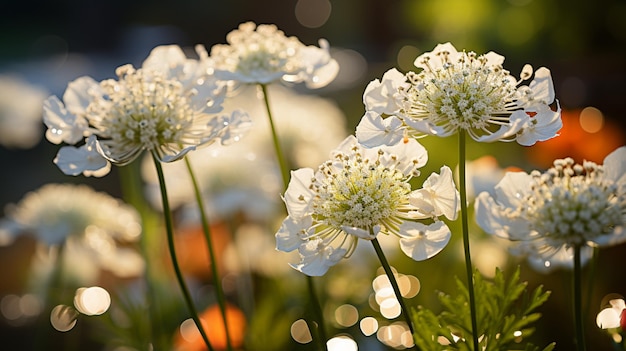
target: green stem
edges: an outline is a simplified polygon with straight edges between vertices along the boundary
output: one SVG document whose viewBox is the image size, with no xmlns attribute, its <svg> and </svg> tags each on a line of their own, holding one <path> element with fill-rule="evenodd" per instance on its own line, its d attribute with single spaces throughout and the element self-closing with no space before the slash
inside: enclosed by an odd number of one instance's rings
<svg viewBox="0 0 626 351">
<path fill-rule="evenodd" d="M 214 252 L 215 252 L 212 241 L 210 226 L 205 212 L 205 208 L 202 194 L 188 157 L 184 158 L 191 179 L 193 184 L 194 191 L 200 214 L 201 222 L 209 254 L 211 268 L 213 280 L 216 288 L 217 299 L 222 316 L 227 344 L 227 350 L 231 351 L 232 349 L 230 334 L 227 321 L 226 302 L 219 274 Z"/>
<path fill-rule="evenodd" d="M 144 279 L 146 286 L 146 301 L 148 313 L 148 319 L 147 342 L 156 348 L 161 349 L 164 345 L 162 339 L 164 333 L 161 332 L 162 321 L 157 308 L 157 300 L 153 276 L 151 248 L 152 248 L 151 214 L 149 209 L 145 202 L 141 192 L 142 185 L 139 175 L 139 162 L 133 162 L 127 166 L 119 168 L 121 190 L 124 196 L 125 201 L 134 207 L 140 214 L 142 226 L 142 234 L 140 237 L 140 249 L 145 262 L 144 275 Z"/>
<path fill-rule="evenodd" d="M 578 351 L 585 351 L 586 349 L 584 333 L 584 325 L 582 305 L 582 275 L 581 252 L 581 245 L 577 243 L 574 247 L 574 277 L 573 281 L 574 299 L 573 307 L 575 318 L 576 342 L 576 347 Z"/>
<path fill-rule="evenodd" d="M 284 157 L 283 151 L 282 151 L 273 119 L 269 101 L 268 92 L 267 86 L 264 84 L 260 84 L 268 117 L 272 135 L 273 144 L 281 172 L 285 190 L 290 178 L 289 172 L 289 168 Z"/>
<path fill-rule="evenodd" d="M 198 316 L 197 310 L 192 299 L 179 266 L 175 250 L 173 226 L 172 216 L 169 204 L 163 170 L 158 158 L 153 153 L 153 158 L 159 181 L 163 206 L 163 210 L 167 234 L 168 248 L 177 280 L 183 294 L 184 299 L 195 323 L 209 351 L 213 351 L 212 346 L 205 332 L 201 322 Z"/>
<path fill-rule="evenodd" d="M 469 239 L 468 213 L 467 204 L 466 171 L 466 135 L 464 131 L 459 131 L 459 180 L 460 194 L 461 218 L 466 273 L 468 283 L 471 323 L 472 327 L 473 349 L 475 351 L 481 350 L 479 348 L 477 318 L 472 264 Z"/>
<path fill-rule="evenodd" d="M 397 299 L 401 307 L 402 312 L 408 326 L 412 335 L 414 335 L 414 328 L 410 316 L 409 311 L 406 306 L 393 272 L 387 260 L 376 237 L 375 239 L 371 240 L 377 255 L 386 274 L 390 282 Z"/>
<path fill-rule="evenodd" d="M 306 276 L 311 305 L 313 306 L 313 311 L 317 324 L 307 320 L 310 329 L 314 331 L 314 334 L 319 336 L 318 341 L 318 347 L 322 350 L 327 350 L 326 340 L 327 340 L 324 324 L 324 319 L 321 305 L 317 296 L 313 279 L 311 276 Z M 259 84 L 261 88 L 270 126 L 272 134 L 272 138 L 275 151 L 282 177 L 283 185 L 283 189 L 287 189 L 290 177 L 289 172 L 289 168 L 287 164 L 282 151 L 273 119 L 269 101 L 267 85 L 263 84 Z"/>
</svg>

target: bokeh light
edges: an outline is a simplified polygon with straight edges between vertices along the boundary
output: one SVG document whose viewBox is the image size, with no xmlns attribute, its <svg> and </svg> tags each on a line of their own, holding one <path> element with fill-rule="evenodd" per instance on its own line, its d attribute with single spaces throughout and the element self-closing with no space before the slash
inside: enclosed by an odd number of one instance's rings
<svg viewBox="0 0 626 351">
<path fill-rule="evenodd" d="M 64 332 L 71 331 L 69 330 L 73 329 L 77 322 L 78 313 L 75 309 L 70 306 L 64 305 L 58 305 L 52 309 L 50 316 L 50 321 L 52 325 L 57 331 Z"/>
<path fill-rule="evenodd" d="M 398 322 L 385 326 L 381 326 L 376 335 L 377 335 L 378 340 L 388 346 L 392 347 L 396 349 L 404 349 L 413 347 L 414 345 L 412 336 L 408 327 L 405 322 Z"/>
<path fill-rule="evenodd" d="M 305 27 L 310 28 L 317 28 L 323 26 L 329 18 L 331 13 L 332 7 L 330 1 L 326 0 L 298 0 L 295 6 L 295 16 L 299 23 Z"/>
<path fill-rule="evenodd" d="M 340 335 L 332 338 L 327 341 L 327 347 L 328 351 L 358 351 L 358 346 L 355 340 L 348 336 L 344 335 Z"/>
<path fill-rule="evenodd" d="M 358 309 L 354 306 L 349 304 L 345 304 L 338 307 L 335 311 L 335 319 L 338 324 L 343 327 L 350 327 L 358 322 L 359 314 Z"/>
<path fill-rule="evenodd" d="M 375 318 L 370 316 L 362 319 L 359 324 L 361 332 L 366 336 L 368 336 L 372 335 L 376 333 L 378 329 L 378 320 Z"/>
<path fill-rule="evenodd" d="M 580 125 L 583 130 L 588 133 L 596 133 L 600 131 L 603 127 L 604 123 L 604 117 L 601 111 L 594 107 L 586 107 L 580 112 L 579 121 Z"/>
<path fill-rule="evenodd" d="M 74 307 L 81 313 L 90 316 L 103 314 L 109 309 L 111 302 L 111 298 L 108 291 L 101 287 L 95 286 L 93 287 L 77 289 L 74 299 Z"/>
<path fill-rule="evenodd" d="M 308 343 L 312 341 L 312 336 L 309 327 L 304 319 L 300 319 L 292 323 L 290 330 L 291 336 L 295 341 L 299 343 L 304 344 Z"/>
</svg>

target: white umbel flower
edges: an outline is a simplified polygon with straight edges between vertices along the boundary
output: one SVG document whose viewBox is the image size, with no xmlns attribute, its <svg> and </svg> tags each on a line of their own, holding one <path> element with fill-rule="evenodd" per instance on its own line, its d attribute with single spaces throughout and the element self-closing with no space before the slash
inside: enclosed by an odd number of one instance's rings
<svg viewBox="0 0 626 351">
<path fill-rule="evenodd" d="M 228 44 L 217 44 L 212 47 L 210 56 L 215 65 L 215 74 L 221 79 L 247 84 L 267 84 L 281 80 L 288 82 L 304 82 L 309 88 L 319 88 L 328 84 L 336 77 L 339 67 L 337 62 L 330 55 L 328 42 L 323 39 L 319 41 L 320 47 L 306 46 L 294 36 L 288 37 L 273 24 L 263 24 L 257 25 L 251 21 L 240 24 L 238 28 L 227 34 L 226 40 Z"/>
<path fill-rule="evenodd" d="M 64 246 L 66 254 L 75 254 L 79 251 L 90 259 L 80 263 L 111 271 L 119 276 L 135 276 L 140 274 L 143 268 L 143 260 L 137 251 L 127 245 L 138 241 L 141 231 L 141 223 L 138 212 L 131 206 L 102 192 L 98 192 L 85 185 L 59 184 L 47 184 L 35 191 L 26 194 L 19 203 L 6 206 L 6 217 L 0 223 L 0 232 L 13 238 L 19 235 L 33 235 L 41 246 L 48 247 Z"/>
<path fill-rule="evenodd" d="M 553 167 L 543 173 L 534 171 L 529 174 L 522 172 L 508 172 L 495 188 L 495 198 L 485 192 L 481 193 L 475 202 L 476 218 L 478 224 L 488 233 L 519 242 L 521 252 L 529 253 L 531 259 L 541 259 L 545 262 L 558 253 L 575 246 L 612 246 L 626 241 L 626 147 L 621 147 L 606 157 L 602 166 L 591 162 L 585 162 L 581 165 L 577 164 L 571 159 L 556 160 Z"/>
<path fill-rule="evenodd" d="M 408 180 L 419 174 L 418 168 L 422 167 L 427 159 L 426 149 L 413 139 L 393 145 L 376 148 L 365 148 L 358 144 L 354 136 L 348 136 L 331 155 L 331 159 L 324 163 L 315 171 L 309 168 L 303 168 L 292 172 L 292 177 L 283 199 L 287 207 L 288 215 L 276 235 L 277 249 L 288 252 L 298 249 L 302 261 L 291 266 L 308 275 L 317 276 L 325 274 L 328 269 L 342 259 L 350 256 L 356 247 L 358 239 L 372 240 L 380 233 L 397 235 L 400 239 L 402 252 L 417 260 L 424 260 L 441 251 L 450 238 L 450 231 L 444 223 L 437 220 L 437 216 L 452 213 L 456 216 L 458 198 L 449 167 L 442 168 L 442 177 L 430 176 L 431 189 L 443 189 L 442 196 L 422 197 L 423 202 L 428 204 L 428 211 L 414 206 L 410 203 L 411 187 Z M 431 225 L 414 226 L 414 220 L 427 218 L 436 220 Z M 452 201 L 444 201 L 451 193 Z M 449 204 L 451 208 L 442 208 Z"/>
<path fill-rule="evenodd" d="M 80 174 L 101 176 L 107 173 L 111 163 L 122 165 L 132 162 L 144 151 L 148 151 L 164 162 L 176 161 L 197 147 L 219 140 L 223 143 L 238 139 L 240 135 L 240 129 L 247 124 L 248 118 L 244 112 L 236 111 L 229 115 L 219 115 L 225 90 L 209 72 L 206 59 L 207 53 L 201 46 L 196 49 L 203 60 L 188 59 L 178 46 L 163 46 L 153 49 L 141 68 L 136 69 L 130 65 L 121 66 L 116 71 L 118 79 L 109 79 L 99 82 L 85 76 L 69 83 L 61 101 L 54 95 L 44 102 L 44 121 L 48 128 L 46 136 L 49 141 L 56 144 L 65 143 L 74 145 L 84 139 L 86 143 L 79 147 L 67 146 L 62 148 L 54 161 L 64 173 L 72 175 Z"/>
<path fill-rule="evenodd" d="M 380 138 L 373 138 L 372 129 L 381 123 L 375 119 L 398 118 L 404 123 L 404 128 L 394 131 L 399 134 L 408 134 L 415 137 L 434 135 L 446 137 L 463 130 L 478 142 L 515 141 L 526 146 L 555 137 L 562 126 L 559 107 L 556 101 L 550 71 L 543 67 L 534 72 L 534 79 L 527 85 L 521 84 L 533 76 L 531 65 L 525 65 L 519 81 L 503 68 L 504 57 L 493 52 L 478 56 L 473 52 L 458 52 L 451 43 L 439 44 L 433 51 L 419 56 L 414 64 L 423 70 L 418 73 L 412 71 L 401 77 L 395 69 L 388 71 L 380 82 L 376 80 L 369 84 L 364 95 L 366 110 L 376 112 L 378 116 L 363 120 L 357 129 L 357 136 L 360 141 L 366 140 L 369 146 L 383 143 L 390 131 L 386 129 L 379 130 Z M 556 112 L 549 106 L 556 102 Z"/>
</svg>

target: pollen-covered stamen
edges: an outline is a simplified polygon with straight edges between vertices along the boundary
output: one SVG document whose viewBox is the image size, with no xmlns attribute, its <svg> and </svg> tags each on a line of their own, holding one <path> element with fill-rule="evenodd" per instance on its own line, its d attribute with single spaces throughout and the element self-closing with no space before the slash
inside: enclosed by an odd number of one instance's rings
<svg viewBox="0 0 626 351">
<path fill-rule="evenodd" d="M 410 185 L 406 182 L 407 177 L 400 171 L 382 164 L 379 160 L 364 159 L 358 151 L 354 150 L 350 155 L 342 154 L 336 155 L 335 161 L 323 164 L 318 171 L 325 176 L 320 179 L 315 179 L 312 186 L 316 194 L 314 201 L 314 214 L 315 218 L 333 228 L 354 227 L 369 230 L 394 216 L 410 191 Z"/>
<path fill-rule="evenodd" d="M 180 82 L 166 79 L 157 72 L 150 72 L 148 76 L 143 70 L 136 70 L 129 65 L 118 68 L 119 81 L 112 80 L 102 81 L 101 86 L 105 94 L 105 99 L 97 100 L 88 107 L 91 124 L 98 130 L 99 135 L 103 138 L 102 143 L 107 145 L 109 156 L 115 159 L 143 150 L 155 150 L 165 145 L 176 144 L 182 144 L 186 142 L 196 113 L 191 107 L 189 94 L 184 89 Z"/>
<path fill-rule="evenodd" d="M 425 69 L 419 73 L 409 72 L 406 77 L 411 84 L 409 89 L 399 92 L 404 95 L 405 105 L 402 113 L 413 118 L 424 119 L 442 128 L 445 134 L 452 134 L 460 129 L 467 130 L 473 138 L 491 134 L 508 123 L 512 111 L 519 108 L 516 101 L 518 83 L 501 65 L 490 62 L 486 55 L 477 56 L 474 52 L 461 53 L 455 58 L 443 50 L 432 57 L 425 56 L 421 62 Z M 441 65 L 431 65 L 429 61 L 435 59 L 440 60 Z M 525 78 L 528 70 L 524 74 Z"/>
<path fill-rule="evenodd" d="M 554 161 L 554 167 L 542 174 L 538 172 L 530 173 L 534 180 L 531 188 L 532 192 L 522 201 L 521 213 L 532 223 L 534 228 L 555 246 L 570 243 L 582 244 L 598 236 L 611 232 L 613 228 L 621 223 L 625 210 L 626 199 L 624 195 L 620 196 L 614 183 L 603 180 L 603 167 L 591 162 L 586 162 L 582 165 L 574 164 L 574 160 L 568 159 Z"/>
</svg>

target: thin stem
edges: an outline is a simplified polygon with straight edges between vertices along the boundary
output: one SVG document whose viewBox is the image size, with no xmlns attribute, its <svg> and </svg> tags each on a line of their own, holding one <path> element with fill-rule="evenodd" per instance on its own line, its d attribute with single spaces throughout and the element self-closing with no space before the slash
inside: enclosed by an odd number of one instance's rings
<svg viewBox="0 0 626 351">
<path fill-rule="evenodd" d="M 175 250 L 173 226 L 172 216 L 169 204 L 164 176 L 162 166 L 157 158 L 153 153 L 153 158 L 159 181 L 163 206 L 163 210 L 166 227 L 168 246 L 170 255 L 177 280 L 183 294 L 184 299 L 195 323 L 209 351 L 213 351 L 212 346 L 205 332 L 201 322 L 198 316 L 197 310 L 190 294 L 179 266 Z"/>
<path fill-rule="evenodd" d="M 194 191 L 200 214 L 201 222 L 209 254 L 211 268 L 213 280 L 216 288 L 217 299 L 222 316 L 225 330 L 225 335 L 227 343 L 227 350 L 231 351 L 232 349 L 230 334 L 227 321 L 226 302 L 216 262 L 209 223 L 204 209 L 205 209 L 203 198 L 189 159 L 186 156 L 184 159 L 193 184 Z"/>
<path fill-rule="evenodd" d="M 326 340 L 327 340 L 324 324 L 324 319 L 321 305 L 317 296 L 314 282 L 312 277 L 306 276 L 311 305 L 313 306 L 314 317 L 318 324 L 307 321 L 310 329 L 316 331 L 314 334 L 318 335 L 318 347 L 322 350 L 327 350 Z M 267 85 L 263 84 L 260 84 L 271 130 L 273 143 L 282 177 L 283 185 L 283 189 L 287 189 L 289 182 L 289 168 L 287 164 L 282 151 L 273 119 L 269 101 Z"/>
<path fill-rule="evenodd" d="M 414 328 L 410 316 L 409 312 L 406 306 L 394 274 L 387 260 L 376 237 L 371 241 L 381 264 L 390 282 L 396 297 L 401 307 L 402 313 L 404 317 L 412 335 L 414 334 Z"/>
<path fill-rule="evenodd" d="M 466 135 L 464 131 L 459 131 L 459 180 L 460 194 L 461 218 L 466 273 L 468 283 L 471 323 L 472 326 L 473 350 L 478 351 L 479 349 L 477 317 L 472 264 L 470 248 L 469 237 L 468 215 L 467 202 L 466 171 Z"/>
<path fill-rule="evenodd" d="M 289 168 L 284 157 L 283 151 L 282 151 L 273 119 L 269 101 L 268 92 L 267 86 L 264 84 L 260 84 L 262 91 L 265 105 L 271 130 L 273 143 L 278 163 L 280 168 L 285 190 L 287 186 L 289 181 Z"/>
<path fill-rule="evenodd" d="M 153 273 L 151 249 L 152 247 L 151 239 L 152 235 L 149 210 L 141 193 L 141 184 L 138 171 L 139 163 L 134 162 L 125 167 L 120 167 L 120 183 L 125 201 L 132 205 L 140 214 L 142 225 L 142 234 L 140 237 L 140 250 L 145 261 L 144 274 L 144 280 L 147 292 L 145 296 L 148 312 L 148 342 L 153 347 L 161 349 L 163 345 L 161 342 L 162 337 L 161 326 L 162 322 L 157 309 L 157 300 L 153 278 Z"/>
<path fill-rule="evenodd" d="M 578 351 L 585 351 L 586 349 L 584 333 L 584 326 L 582 304 L 582 275 L 581 252 L 581 244 L 574 245 L 574 277 L 573 281 L 574 299 L 573 307 L 575 318 L 576 342 L 576 347 Z"/>
</svg>

